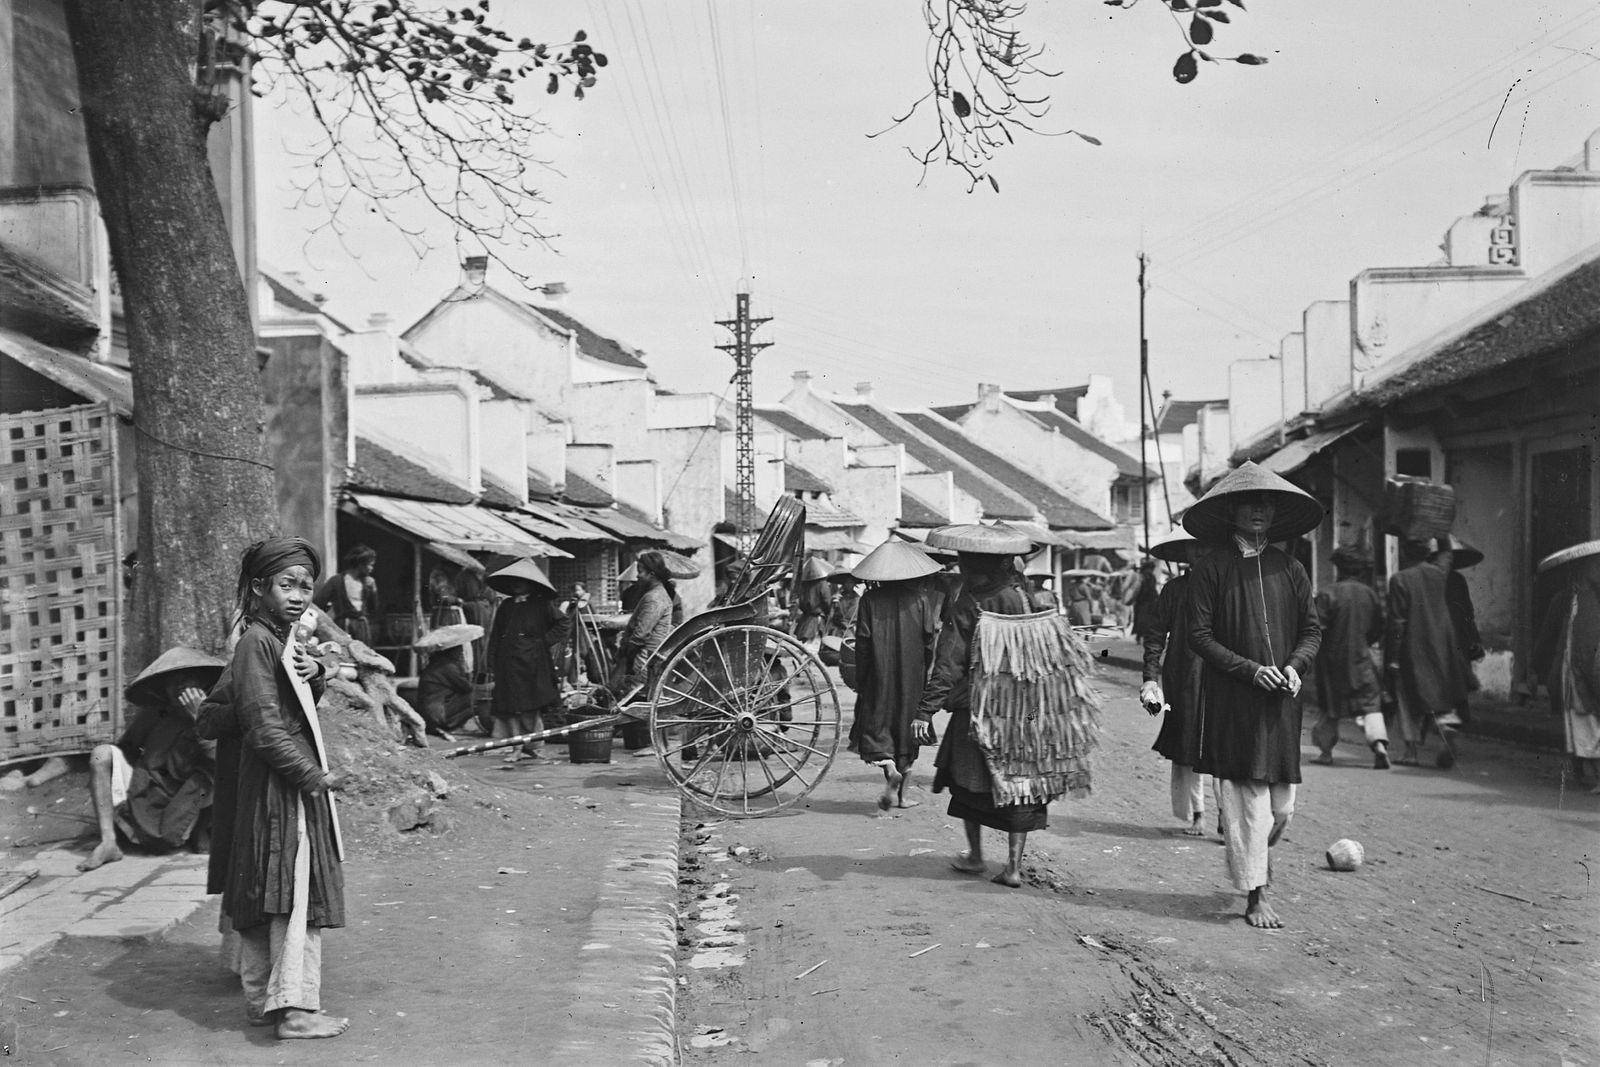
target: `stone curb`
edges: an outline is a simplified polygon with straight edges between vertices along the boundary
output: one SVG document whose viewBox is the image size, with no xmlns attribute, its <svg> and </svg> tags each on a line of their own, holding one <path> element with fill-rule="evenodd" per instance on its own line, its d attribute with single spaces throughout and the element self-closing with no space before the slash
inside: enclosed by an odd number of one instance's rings
<svg viewBox="0 0 1600 1067">
<path fill-rule="evenodd" d="M 622 797 L 624 804 L 637 813 L 637 821 L 608 837 L 609 858 L 576 971 L 570 978 L 573 994 L 565 1019 L 565 1035 L 551 1049 L 550 1062 L 572 1067 L 608 1067 L 625 1062 L 672 1067 L 678 1063 L 676 1026 L 678 847 L 682 797 L 627 791 Z"/>
</svg>

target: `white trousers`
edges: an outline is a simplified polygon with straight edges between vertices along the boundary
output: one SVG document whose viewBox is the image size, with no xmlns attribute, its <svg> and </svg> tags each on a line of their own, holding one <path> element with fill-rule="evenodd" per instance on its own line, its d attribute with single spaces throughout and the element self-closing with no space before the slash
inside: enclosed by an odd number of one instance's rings
<svg viewBox="0 0 1600 1067">
<path fill-rule="evenodd" d="M 237 933 L 240 941 L 240 976 L 251 1015 L 288 1008 L 314 1012 L 320 1010 L 321 929 L 307 925 L 310 882 L 310 854 L 303 801 L 297 798 L 297 844 L 294 865 L 294 902 L 290 915 L 273 915 L 268 923 Z"/>
<path fill-rule="evenodd" d="M 1205 813 L 1204 793 L 1207 783 L 1211 785 L 1213 794 L 1217 796 L 1217 783 L 1208 775 L 1196 772 L 1193 768 L 1172 762 L 1170 776 L 1172 812 L 1176 818 L 1188 822 Z M 1217 802 L 1220 808 L 1220 798 Z"/>
<path fill-rule="evenodd" d="M 1219 780 L 1217 788 L 1229 877 L 1237 889 L 1248 893 L 1269 883 L 1269 846 L 1290 822 L 1294 811 L 1296 791 L 1295 784 L 1245 780 Z"/>
</svg>

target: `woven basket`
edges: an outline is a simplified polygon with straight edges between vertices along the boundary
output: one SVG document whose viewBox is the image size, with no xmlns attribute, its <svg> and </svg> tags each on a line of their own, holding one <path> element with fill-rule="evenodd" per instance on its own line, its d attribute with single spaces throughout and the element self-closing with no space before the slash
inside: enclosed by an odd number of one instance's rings
<svg viewBox="0 0 1600 1067">
<path fill-rule="evenodd" d="M 1455 519 L 1455 495 L 1452 486 L 1433 483 L 1427 480 L 1399 477 L 1386 481 L 1385 498 L 1386 532 L 1406 540 L 1421 540 L 1449 535 Z"/>
</svg>

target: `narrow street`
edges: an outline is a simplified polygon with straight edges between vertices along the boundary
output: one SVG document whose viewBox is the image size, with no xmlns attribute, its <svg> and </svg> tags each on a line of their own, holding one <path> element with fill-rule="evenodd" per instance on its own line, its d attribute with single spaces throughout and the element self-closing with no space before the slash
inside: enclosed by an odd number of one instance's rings
<svg viewBox="0 0 1600 1067">
<path fill-rule="evenodd" d="M 1167 763 L 1148 749 L 1157 727 L 1135 703 L 1137 672 L 1114 663 L 1102 669 L 1105 727 L 1092 798 L 1053 804 L 1050 829 L 1030 838 L 1028 886 L 1014 891 L 948 869 L 947 858 L 962 846 L 961 826 L 944 814 L 945 798 L 916 788 L 918 807 L 881 816 L 873 804 L 881 777 L 845 751 L 800 813 L 762 820 L 698 822 L 686 807 L 680 945 L 680 1041 L 687 1062 L 710 1062 L 743 1051 L 771 1064 L 992 1063 L 1008 1059 L 1073 1064 L 1600 1064 L 1600 918 L 1593 884 L 1600 799 L 1562 785 L 1560 756 L 1468 737 L 1454 772 L 1404 767 L 1377 773 L 1359 739 L 1341 743 L 1336 767 L 1306 765 L 1294 822 L 1275 856 L 1275 888 L 1286 929 L 1256 932 L 1242 923 L 1242 898 L 1228 887 L 1214 825 L 1203 840 L 1184 837 L 1167 807 Z M 1328 871 L 1323 850 L 1342 836 L 1362 842 L 1368 862 L 1354 874 Z M 993 871 L 1005 843 L 991 832 L 984 843 Z M 915 779 L 925 786 L 932 771 L 928 752 Z"/>
</svg>

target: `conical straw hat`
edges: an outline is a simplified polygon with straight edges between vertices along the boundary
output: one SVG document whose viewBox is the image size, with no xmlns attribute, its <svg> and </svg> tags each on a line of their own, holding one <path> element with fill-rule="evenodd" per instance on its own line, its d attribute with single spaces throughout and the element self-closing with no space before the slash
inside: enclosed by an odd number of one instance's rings
<svg viewBox="0 0 1600 1067">
<path fill-rule="evenodd" d="M 476 624 L 462 623 L 443 626 L 429 632 L 416 641 L 412 647 L 419 651 L 436 652 L 465 645 L 484 636 L 484 628 Z"/>
<path fill-rule="evenodd" d="M 163 676 L 178 671 L 194 670 L 211 672 L 204 688 L 211 688 L 228 664 L 224 659 L 186 646 L 176 646 L 163 653 L 139 673 L 125 688 L 125 697 L 138 704 L 153 705 L 161 703 L 164 697 L 160 690 L 164 682 Z"/>
<path fill-rule="evenodd" d="M 639 577 L 637 563 L 630 563 L 618 576 L 618 584 L 626 584 L 638 581 Z"/>
<path fill-rule="evenodd" d="M 1323 507 L 1306 492 L 1273 472 L 1248 461 L 1226 475 L 1186 511 L 1183 520 L 1184 528 L 1200 540 L 1211 542 L 1225 541 L 1234 531 L 1232 512 L 1234 504 L 1229 498 L 1242 494 L 1261 492 L 1272 493 L 1276 517 L 1266 532 L 1267 541 L 1283 541 L 1311 531 L 1322 523 Z"/>
<path fill-rule="evenodd" d="M 1483 552 L 1452 535 L 1436 539 L 1440 542 L 1437 548 L 1441 550 L 1447 547 L 1452 551 L 1452 570 L 1461 570 L 1474 566 L 1482 562 L 1485 557 Z"/>
<path fill-rule="evenodd" d="M 955 524 L 936 528 L 928 534 L 927 543 L 930 548 L 965 553 L 995 555 L 1027 555 L 1033 551 L 1033 543 L 1028 534 L 1009 526 L 972 524 Z"/>
<path fill-rule="evenodd" d="M 1148 554 L 1163 561 L 1180 563 L 1188 561 L 1188 546 L 1198 544 L 1198 539 L 1182 528 L 1178 528 L 1159 539 L 1149 547 Z"/>
<path fill-rule="evenodd" d="M 1590 540 L 1575 544 L 1546 556 L 1537 566 L 1537 572 L 1542 574 L 1553 569 L 1586 557 L 1600 553 L 1600 540 Z"/>
<path fill-rule="evenodd" d="M 659 551 L 670 577 L 674 579 L 686 579 L 693 578 L 699 575 L 702 569 L 698 564 L 684 556 L 668 551 Z"/>
<path fill-rule="evenodd" d="M 908 542 L 892 539 L 880 545 L 864 558 L 851 572 L 858 580 L 877 582 L 903 581 L 922 577 L 942 571 L 942 567 L 919 548 Z"/>
<path fill-rule="evenodd" d="M 510 580 L 519 578 L 528 580 L 547 589 L 552 593 L 556 592 L 555 588 L 543 571 L 532 559 L 522 558 L 488 576 L 485 583 L 500 593 L 511 594 Z"/>
<path fill-rule="evenodd" d="M 825 579 L 832 573 L 832 569 L 818 557 L 808 556 L 801 569 L 800 580 L 805 581 L 811 581 Z"/>
</svg>

